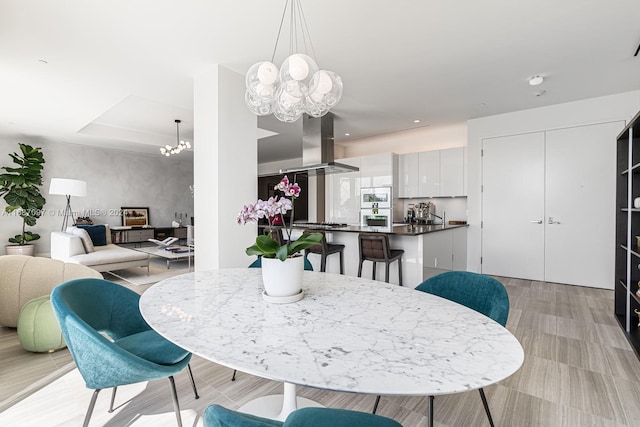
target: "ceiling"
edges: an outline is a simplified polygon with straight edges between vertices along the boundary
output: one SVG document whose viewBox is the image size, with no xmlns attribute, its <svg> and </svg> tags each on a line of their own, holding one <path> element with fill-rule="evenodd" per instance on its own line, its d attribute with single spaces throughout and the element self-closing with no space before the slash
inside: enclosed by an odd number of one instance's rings
<svg viewBox="0 0 640 427">
<path fill-rule="evenodd" d="M 334 110 L 336 143 L 351 144 L 361 138 L 423 126 L 441 126 L 484 116 L 640 89 L 640 57 L 633 56 L 640 43 L 640 0 L 585 0 L 491 1 L 463 0 L 453 1 L 303 0 L 304 11 L 320 68 L 336 71 L 343 79 L 345 94 Z M 181 119 L 181 137 L 193 138 L 193 75 L 208 64 L 218 63 L 243 75 L 254 62 L 271 58 L 285 0 L 222 1 L 218 0 L 57 0 L 0 0 L 0 137 L 30 138 L 113 148 L 159 155 L 159 146 L 176 143 L 175 119 Z M 261 162 L 301 156 L 301 124 L 285 125 L 272 118 L 259 119 L 260 127 L 280 134 L 259 140 L 259 158 Z M 284 32 L 275 61 L 279 65 L 288 53 L 288 33 Z M 543 84 L 532 88 L 526 81 L 535 73 L 546 77 Z M 533 94 L 544 89 L 542 97 Z"/>
</svg>

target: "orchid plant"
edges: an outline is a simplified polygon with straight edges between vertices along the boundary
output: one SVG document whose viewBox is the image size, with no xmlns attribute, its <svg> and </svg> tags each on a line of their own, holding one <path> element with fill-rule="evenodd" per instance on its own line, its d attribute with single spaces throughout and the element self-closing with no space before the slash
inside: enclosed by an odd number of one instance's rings
<svg viewBox="0 0 640 427">
<path fill-rule="evenodd" d="M 260 199 L 254 204 L 245 205 L 237 217 L 237 223 L 242 225 L 248 222 L 256 222 L 260 219 L 267 218 L 269 229 L 269 235 L 259 235 L 256 239 L 255 244 L 246 249 L 246 255 L 260 255 L 266 258 L 277 258 L 284 261 L 288 258 L 309 247 L 320 243 L 322 239 L 322 233 L 304 234 L 295 241 L 291 240 L 294 206 L 294 200 L 299 197 L 302 188 L 296 183 L 291 183 L 286 175 L 282 179 L 273 189 L 283 192 L 283 197 L 274 196 L 265 201 Z M 281 245 L 272 238 L 274 222 L 285 224 L 284 215 L 291 210 L 290 224 L 283 226 L 286 234 L 285 244 Z"/>
</svg>

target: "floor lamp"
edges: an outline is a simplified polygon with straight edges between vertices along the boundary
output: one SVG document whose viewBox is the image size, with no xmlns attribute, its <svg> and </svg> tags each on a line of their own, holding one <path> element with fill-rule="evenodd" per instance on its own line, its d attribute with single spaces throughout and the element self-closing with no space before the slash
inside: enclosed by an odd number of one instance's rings
<svg viewBox="0 0 640 427">
<path fill-rule="evenodd" d="M 86 197 L 86 182 L 81 180 L 68 179 L 62 178 L 52 178 L 50 183 L 49 194 L 52 195 L 65 195 L 67 200 L 61 231 L 65 231 L 67 227 L 69 216 L 71 217 L 73 224 L 75 224 L 70 204 L 70 196 Z"/>
</svg>

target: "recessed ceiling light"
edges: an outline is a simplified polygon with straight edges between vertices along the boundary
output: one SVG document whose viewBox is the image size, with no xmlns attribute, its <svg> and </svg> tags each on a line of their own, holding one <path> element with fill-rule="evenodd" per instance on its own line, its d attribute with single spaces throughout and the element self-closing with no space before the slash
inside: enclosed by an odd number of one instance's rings
<svg viewBox="0 0 640 427">
<path fill-rule="evenodd" d="M 417 119 L 412 122 L 416 123 L 420 123 L 420 121 L 421 120 Z"/>
<path fill-rule="evenodd" d="M 346 133 L 343 135 L 347 136 L 350 136 L 350 133 Z"/>
<path fill-rule="evenodd" d="M 539 75 L 535 75 L 529 79 L 529 83 L 531 86 L 535 86 L 539 85 L 543 83 L 544 79 L 543 77 Z"/>
</svg>

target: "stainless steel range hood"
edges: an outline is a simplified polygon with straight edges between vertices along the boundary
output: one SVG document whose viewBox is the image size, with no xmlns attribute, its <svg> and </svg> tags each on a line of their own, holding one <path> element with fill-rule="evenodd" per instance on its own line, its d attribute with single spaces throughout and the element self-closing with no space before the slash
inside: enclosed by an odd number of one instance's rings
<svg viewBox="0 0 640 427">
<path fill-rule="evenodd" d="M 280 170 L 280 173 L 289 173 L 308 172 L 309 175 L 329 174 L 350 172 L 354 172 L 360 170 L 356 167 L 339 163 L 334 161 L 334 114 L 330 112 L 319 118 L 313 118 L 306 115 L 303 116 L 303 135 L 302 166 Z"/>
<path fill-rule="evenodd" d="M 330 112 L 319 118 L 313 118 L 306 115 L 303 116 L 303 147 L 302 166 L 280 170 L 280 173 L 292 173 L 307 172 L 309 176 L 309 215 L 309 220 L 320 222 L 325 222 L 325 175 L 329 174 L 359 171 L 357 167 L 338 163 L 334 161 L 334 115 Z M 315 218 L 312 216 L 315 210 Z"/>
<path fill-rule="evenodd" d="M 302 166 L 295 168 L 289 168 L 280 170 L 280 173 L 292 173 L 307 172 L 311 175 L 318 174 L 318 172 L 324 172 L 325 175 L 337 173 L 354 172 L 359 170 L 358 168 L 350 165 L 347 165 L 335 162 L 325 162 L 306 166 Z"/>
</svg>

